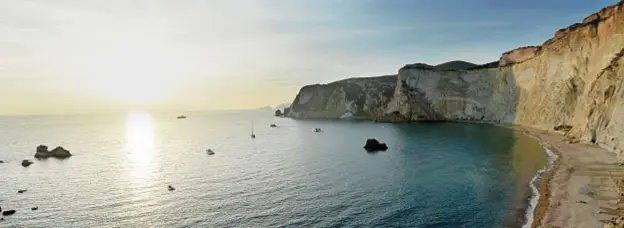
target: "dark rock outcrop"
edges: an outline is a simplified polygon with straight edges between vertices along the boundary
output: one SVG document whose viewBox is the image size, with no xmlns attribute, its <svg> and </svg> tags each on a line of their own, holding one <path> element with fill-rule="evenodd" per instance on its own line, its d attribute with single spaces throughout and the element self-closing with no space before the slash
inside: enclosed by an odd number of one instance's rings
<svg viewBox="0 0 624 228">
<path fill-rule="evenodd" d="M 570 125 L 558 125 L 553 127 L 553 130 L 558 131 L 567 132 L 571 130 L 572 128 L 572 126 Z"/>
<path fill-rule="evenodd" d="M 35 162 L 32 162 L 28 160 L 23 160 L 21 164 L 23 167 L 27 167 L 34 163 Z"/>
<path fill-rule="evenodd" d="M 14 210 L 6 210 L 8 211 L 3 211 L 2 214 L 3 215 L 5 216 L 14 214 L 17 212 Z"/>
<path fill-rule="evenodd" d="M 274 114 L 276 117 L 280 117 L 284 115 L 283 114 L 282 111 L 278 109 L 279 110 L 276 110 Z"/>
<path fill-rule="evenodd" d="M 388 148 L 386 144 L 385 143 L 381 143 L 375 139 L 367 139 L 365 146 L 363 148 L 368 151 L 370 152 L 377 151 L 386 151 Z"/>
<path fill-rule="evenodd" d="M 47 158 L 51 157 L 60 158 L 67 158 L 72 156 L 72 154 L 67 150 L 62 147 L 61 146 L 57 147 L 51 151 L 48 151 L 48 147 L 44 145 L 39 145 L 36 150 L 36 154 L 33 156 L 36 158 Z"/>
</svg>

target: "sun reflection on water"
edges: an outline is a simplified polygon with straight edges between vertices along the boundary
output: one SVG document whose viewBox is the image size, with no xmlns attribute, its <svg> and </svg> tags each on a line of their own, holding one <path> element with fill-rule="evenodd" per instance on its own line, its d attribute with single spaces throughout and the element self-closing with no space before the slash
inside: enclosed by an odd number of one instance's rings
<svg viewBox="0 0 624 228">
<path fill-rule="evenodd" d="M 157 170 L 158 162 L 155 144 L 155 130 L 154 121 L 151 115 L 146 112 L 136 111 L 128 114 L 125 125 L 125 150 L 131 165 L 130 173 L 132 177 L 132 181 L 141 182 L 146 182 L 154 177 Z"/>
</svg>

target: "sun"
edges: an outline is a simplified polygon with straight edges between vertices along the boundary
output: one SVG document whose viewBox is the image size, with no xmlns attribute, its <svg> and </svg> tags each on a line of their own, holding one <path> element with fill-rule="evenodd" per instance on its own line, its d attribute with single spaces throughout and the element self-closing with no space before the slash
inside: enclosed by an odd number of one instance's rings
<svg viewBox="0 0 624 228">
<path fill-rule="evenodd" d="M 85 68 L 85 77 L 90 91 L 96 95 L 104 99 L 115 103 L 135 105 L 156 104 L 161 102 L 171 96 L 176 81 L 174 72 L 172 69 L 176 67 L 174 62 L 168 54 L 167 50 L 157 45 L 148 45 L 138 41 L 134 42 L 121 43 L 107 50 L 101 50 L 91 55 Z"/>
<path fill-rule="evenodd" d="M 125 133 L 126 143 L 126 149 L 133 155 L 139 156 L 143 158 L 150 155 L 155 150 L 155 146 L 154 127 L 153 120 L 150 114 L 146 112 L 140 111 L 134 111 L 129 113 L 126 122 L 126 129 Z"/>
</svg>

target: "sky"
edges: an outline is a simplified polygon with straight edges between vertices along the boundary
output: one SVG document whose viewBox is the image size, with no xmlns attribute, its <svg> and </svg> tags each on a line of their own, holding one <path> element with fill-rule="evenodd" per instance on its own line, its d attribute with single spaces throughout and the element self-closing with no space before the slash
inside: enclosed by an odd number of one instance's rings
<svg viewBox="0 0 624 228">
<path fill-rule="evenodd" d="M 538 45 L 552 37 L 557 30 L 577 22 L 618 0 L 527 0 L 523 1 L 463 0 L 0 0 L 0 115 L 92 113 L 128 109 L 193 110 L 246 109 L 291 102 L 300 88 L 306 84 L 323 83 L 351 77 L 393 74 L 405 64 L 420 62 L 435 64 L 458 59 L 481 64 L 497 60 L 502 52 L 521 46 Z"/>
</svg>

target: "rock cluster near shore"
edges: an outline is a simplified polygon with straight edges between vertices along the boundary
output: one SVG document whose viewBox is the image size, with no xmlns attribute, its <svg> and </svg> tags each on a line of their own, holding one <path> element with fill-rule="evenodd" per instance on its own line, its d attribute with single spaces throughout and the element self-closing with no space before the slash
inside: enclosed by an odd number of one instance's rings
<svg viewBox="0 0 624 228">
<path fill-rule="evenodd" d="M 72 156 L 72 154 L 67 150 L 60 146 L 50 151 L 49 151 L 47 146 L 43 145 L 41 145 L 37 147 L 36 152 L 34 156 L 36 158 L 47 158 L 51 157 L 60 158 L 67 158 Z"/>
<path fill-rule="evenodd" d="M 478 66 L 459 61 L 433 66 L 425 64 L 409 64 L 398 70 L 398 75 L 364 78 L 353 78 L 322 85 L 310 85 L 302 87 L 293 102 L 288 116 L 298 118 L 354 118 L 385 121 L 455 121 L 460 120 L 512 124 L 553 131 L 556 126 L 572 141 L 590 142 L 608 150 L 624 155 L 624 0 L 587 17 L 581 22 L 557 31 L 553 38 L 538 46 L 518 48 L 502 54 L 498 61 Z"/>
</svg>

